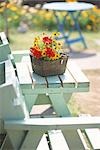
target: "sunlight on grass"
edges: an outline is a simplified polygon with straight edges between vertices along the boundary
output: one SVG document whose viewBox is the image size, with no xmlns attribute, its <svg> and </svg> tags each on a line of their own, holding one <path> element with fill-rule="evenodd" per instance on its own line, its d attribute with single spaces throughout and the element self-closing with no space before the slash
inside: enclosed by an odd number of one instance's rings
<svg viewBox="0 0 100 150">
<path fill-rule="evenodd" d="M 37 35 L 39 35 L 43 33 L 43 31 L 39 32 L 35 31 L 30 31 L 26 33 L 20 33 L 13 31 L 10 33 L 10 38 L 11 42 L 10 45 L 13 51 L 14 50 L 28 50 L 32 44 L 33 42 L 34 37 Z"/>
<path fill-rule="evenodd" d="M 68 104 L 68 107 L 73 117 L 74 116 L 78 116 L 80 113 L 80 109 L 76 102 L 75 101 L 74 97 L 72 96 Z"/>
<path fill-rule="evenodd" d="M 10 46 L 12 50 L 28 50 L 32 44 L 33 40 L 33 38 L 37 35 L 41 34 L 41 33 L 45 32 L 48 33 L 45 31 L 38 31 L 40 32 L 34 31 L 29 31 L 26 33 L 19 33 L 16 31 L 10 31 L 10 42 L 11 40 Z M 100 35 L 98 31 L 98 33 L 94 32 L 84 32 L 83 34 L 88 47 L 89 48 L 85 50 L 87 50 L 100 51 L 100 45 L 96 43 L 96 40 L 100 40 Z M 82 43 L 80 42 L 72 45 L 73 50 L 78 51 L 83 51 L 84 49 L 84 47 Z M 76 37 L 78 36 L 76 32 L 74 32 L 71 37 L 72 38 Z M 64 48 L 67 48 L 67 44 L 66 47 Z M 50 33 L 49 31 L 48 34 Z"/>
</svg>

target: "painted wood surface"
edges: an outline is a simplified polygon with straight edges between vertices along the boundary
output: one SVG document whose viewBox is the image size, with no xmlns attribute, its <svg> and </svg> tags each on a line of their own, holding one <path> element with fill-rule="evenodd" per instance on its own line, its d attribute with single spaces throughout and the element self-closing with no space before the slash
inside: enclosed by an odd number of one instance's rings
<svg viewBox="0 0 100 150">
<path fill-rule="evenodd" d="M 50 142 L 52 150 L 61 150 L 59 149 L 66 150 L 70 150 L 64 137 L 61 131 L 62 130 L 50 130 L 52 131 L 48 131 L 48 133 L 51 143 Z"/>
<path fill-rule="evenodd" d="M 54 88 L 60 87 L 67 88 L 67 87 L 72 88 L 70 87 L 79 88 L 77 87 L 82 88 L 89 88 L 89 81 L 82 71 L 81 71 L 79 67 L 71 61 L 69 61 L 68 65 L 64 74 L 59 76 L 58 76 L 42 77 L 38 75 L 37 76 L 34 72 L 33 74 L 31 68 L 30 70 L 30 65 L 28 56 L 25 56 L 24 63 L 24 64 L 21 62 L 19 63 L 21 67 L 20 72 L 19 76 L 21 76 L 20 74 L 23 74 L 24 77 L 24 75 L 23 70 L 24 72 L 24 66 L 25 64 L 29 64 L 27 68 L 28 71 L 27 72 L 29 71 L 30 72 L 30 76 L 32 79 L 34 87 L 35 89 L 35 86 L 39 88 L 45 87 Z M 20 83 L 21 81 L 22 80 L 24 79 L 21 79 L 20 77 Z M 25 82 L 25 78 L 24 81 L 24 85 L 26 81 Z M 19 70 L 18 67 L 17 70 Z M 27 78 L 29 78 L 28 75 Z"/>
<path fill-rule="evenodd" d="M 58 129 L 58 131 L 61 127 L 64 131 L 64 129 L 78 129 L 78 128 L 82 129 L 91 128 L 89 127 L 94 128 L 100 128 L 100 117 L 83 117 L 85 118 L 77 117 L 63 117 L 61 118 L 33 118 L 25 120 L 11 120 L 5 121 L 5 128 L 8 129 L 16 129 L 18 128 L 20 130 L 24 129 L 27 130 L 31 130 L 35 128 L 36 126 L 37 130 L 41 125 L 41 129 L 42 128 L 46 130 L 50 126 L 51 131 L 53 129 Z"/>
<path fill-rule="evenodd" d="M 94 128 L 96 129 L 90 128 L 92 129 L 85 129 L 86 135 L 87 135 L 94 150 L 96 150 L 100 149 L 100 128 Z"/>
<path fill-rule="evenodd" d="M 0 40 L 1 38 L 0 42 L 1 40 L 0 49 L 0 62 L 3 61 L 7 60 L 8 59 L 8 55 L 11 54 L 11 49 L 10 49 L 8 41 L 4 32 L 0 32 Z"/>
<path fill-rule="evenodd" d="M 62 75 L 54 76 L 42 77 L 32 72 L 32 69 L 29 55 L 21 57 L 21 61 L 16 63 L 16 67 L 19 81 L 22 91 L 22 92 L 25 97 L 26 102 L 30 112 L 32 107 L 32 103 L 34 106 L 37 102 L 37 104 L 42 104 L 43 100 L 45 105 L 46 104 L 48 103 L 52 105 L 58 117 L 59 116 L 70 116 L 70 112 L 66 104 L 66 100 L 68 104 L 68 100 L 69 101 L 71 96 L 68 96 L 73 94 L 71 93 L 82 91 L 80 92 L 88 91 L 89 89 L 89 81 L 82 71 L 74 64 L 70 61 L 69 62 L 69 63 L 64 74 Z M 65 98 L 64 93 L 66 93 L 66 97 Z M 42 97 L 42 94 L 46 96 Z M 41 97 L 39 101 L 39 99 L 40 95 Z M 48 98 L 49 96 L 49 100 L 48 102 Z M 75 69 L 76 67 L 76 71 Z"/>
<path fill-rule="evenodd" d="M 78 131 L 79 129 L 83 131 L 84 129 L 88 128 L 100 128 L 100 117 L 65 117 L 61 118 L 34 118 L 23 120 L 13 120 L 5 121 L 5 129 L 9 132 L 11 140 L 14 144 L 18 148 L 19 143 L 20 143 L 20 149 L 32 149 L 36 150 L 36 149 L 41 141 L 43 136 L 45 132 L 49 138 L 48 139 L 53 150 L 57 148 L 57 147 L 61 147 L 65 150 L 65 149 L 68 150 L 68 148 L 72 150 L 76 150 L 80 149 L 81 150 L 85 150 L 85 147 L 87 146 L 84 146 L 82 138 L 84 138 L 84 136 L 80 138 L 79 132 Z M 13 137 L 14 134 L 10 131 L 17 131 L 17 134 L 23 132 L 23 133 L 26 132 L 24 138 L 22 137 L 23 142 L 22 142 L 17 143 L 18 141 L 16 136 Z M 20 138 L 21 140 L 21 135 Z M 42 146 L 43 148 L 43 145 Z"/>
<path fill-rule="evenodd" d="M 45 144 L 46 150 L 50 148 L 47 143 L 47 139 L 48 138 L 44 137 L 45 132 L 50 139 L 53 146 L 54 141 L 50 134 L 51 130 L 62 130 L 62 134 L 63 134 L 68 145 L 66 146 L 66 150 L 68 149 L 68 146 L 73 150 L 75 146 L 75 143 L 79 144 L 81 149 L 81 141 L 78 136 L 77 130 L 78 128 L 83 129 L 92 127 L 92 128 L 96 127 L 100 127 L 100 117 L 94 118 L 88 119 L 90 118 L 85 119 L 70 117 L 71 115 L 67 105 L 73 92 L 79 92 L 80 89 L 83 92 L 89 90 L 89 82 L 85 75 L 79 70 L 81 69 L 76 69 L 79 74 L 82 78 L 76 77 L 76 71 L 71 71 L 72 67 L 67 67 L 64 75 L 55 76 L 49 77 L 41 77 L 32 72 L 31 64 L 29 57 L 25 52 L 25 55 L 17 53 L 14 57 L 16 62 L 17 74 L 19 76 L 16 76 L 15 69 L 13 65 L 10 56 L 5 62 L 5 79 L 6 79 L 4 84 L 0 86 L 0 106 L 3 106 L 2 108 L 0 107 L 1 113 L 0 111 L 1 118 L 5 119 L 4 126 L 3 128 L 6 129 L 7 133 L 8 134 L 13 145 L 14 149 L 32 149 L 37 150 Z M 56 113 L 58 118 L 34 118 L 30 118 L 29 114 L 31 110 L 33 105 L 38 104 L 43 103 L 50 103 L 53 107 Z M 55 142 L 59 137 L 55 133 L 54 138 L 56 135 Z M 71 66 L 75 66 L 70 62 L 69 62 Z M 66 144 L 62 144 L 64 148 Z M 81 81 L 82 79 L 83 77 L 84 81 Z M 65 99 L 67 99 L 67 103 L 66 103 Z M 60 136 L 62 140 L 63 136 Z M 71 140 L 71 135 L 73 137 Z M 63 140 L 60 141 L 63 143 Z"/>
</svg>

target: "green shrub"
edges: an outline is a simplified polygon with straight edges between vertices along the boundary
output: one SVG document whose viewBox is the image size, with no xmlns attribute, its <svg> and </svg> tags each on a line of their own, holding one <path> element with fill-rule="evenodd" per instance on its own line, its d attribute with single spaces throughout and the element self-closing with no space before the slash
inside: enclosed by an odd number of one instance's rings
<svg viewBox="0 0 100 150">
<path fill-rule="evenodd" d="M 26 6 L 18 6 L 14 3 L 11 3 L 11 2 L 7 4 L 5 3 L 0 3 L 0 30 L 4 29 L 4 25 L 5 21 L 4 18 L 5 12 L 7 16 L 8 26 L 12 28 L 17 28 L 22 20 L 26 21 L 29 27 L 34 29 L 43 30 L 49 30 L 49 31 L 53 30 L 57 30 L 57 24 L 56 20 L 52 11 L 41 10 L 37 10 L 32 7 Z M 82 12 L 79 18 L 79 23 L 82 30 L 89 31 L 99 31 L 100 29 L 100 9 L 94 7 L 94 9 Z M 65 30 L 69 30 L 72 25 L 73 27 L 73 21 L 72 21 L 70 16 L 68 14 L 66 17 L 65 28 Z M 63 17 L 67 14 L 64 12 L 58 12 L 58 14 L 62 22 Z"/>
</svg>

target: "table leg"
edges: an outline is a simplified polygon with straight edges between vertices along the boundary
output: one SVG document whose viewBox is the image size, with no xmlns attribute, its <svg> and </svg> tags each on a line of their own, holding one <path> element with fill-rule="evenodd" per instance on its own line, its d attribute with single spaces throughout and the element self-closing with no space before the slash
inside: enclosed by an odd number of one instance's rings
<svg viewBox="0 0 100 150">
<path fill-rule="evenodd" d="M 58 116 L 63 116 L 63 117 L 67 116 L 71 116 L 70 113 L 70 112 L 64 99 L 63 94 L 50 94 L 49 96 L 52 104 L 55 111 Z"/>
<path fill-rule="evenodd" d="M 66 14 L 62 19 L 61 21 L 60 18 L 58 14 L 56 13 L 58 12 L 54 12 L 55 17 L 57 22 L 58 27 L 58 31 L 63 35 L 57 38 L 60 39 L 64 39 L 65 43 L 66 44 L 67 44 L 69 49 L 72 50 L 70 46 L 72 44 L 78 42 L 82 42 L 84 46 L 84 48 L 87 48 L 87 46 L 81 31 L 78 19 L 81 13 L 80 11 L 78 12 L 74 11 L 76 12 L 72 11 L 74 12 L 67 12 Z M 74 23 L 74 26 L 70 28 L 67 34 L 65 32 L 65 28 L 66 16 L 68 16 L 69 14 Z M 70 36 L 75 29 L 79 35 L 79 37 L 74 39 L 71 39 Z"/>
<path fill-rule="evenodd" d="M 34 129 L 30 131 L 29 130 L 21 146 L 20 150 L 36 150 L 37 147 L 42 137 L 43 133 L 43 131 L 39 130 L 34 130 Z"/>
<path fill-rule="evenodd" d="M 74 22 L 74 25 L 75 31 L 76 29 L 79 34 L 79 38 L 75 38 L 77 39 L 71 41 L 70 39 L 70 43 L 72 43 L 80 41 L 83 43 L 85 49 L 86 47 L 87 49 L 87 46 L 81 31 L 78 19 L 81 13 L 82 12 L 75 13 L 77 12 L 69 12 L 69 13 L 71 17 Z"/>
<path fill-rule="evenodd" d="M 85 150 L 82 142 L 80 137 L 79 136 L 78 130 L 72 129 L 70 130 L 64 130 L 62 131 L 65 138 L 71 150 L 81 150 Z M 77 148 L 78 145 L 78 149 Z"/>
</svg>

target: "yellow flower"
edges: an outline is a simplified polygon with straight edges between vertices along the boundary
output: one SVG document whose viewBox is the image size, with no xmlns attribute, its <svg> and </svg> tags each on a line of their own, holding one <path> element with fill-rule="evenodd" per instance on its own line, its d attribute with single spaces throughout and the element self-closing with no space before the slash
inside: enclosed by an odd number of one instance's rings
<svg viewBox="0 0 100 150">
<path fill-rule="evenodd" d="M 0 12 L 1 14 L 4 10 L 4 7 L 0 8 Z"/>
<path fill-rule="evenodd" d="M 45 57 L 46 56 L 45 49 L 42 51 L 42 56 Z"/>
<path fill-rule="evenodd" d="M 88 18 L 88 14 L 87 11 L 84 11 L 80 14 L 82 14 L 82 16 L 86 18 L 87 16 Z"/>
<path fill-rule="evenodd" d="M 95 16 L 93 15 L 91 15 L 90 18 L 91 21 L 95 22 L 96 20 L 95 21 Z"/>
<path fill-rule="evenodd" d="M 20 17 L 16 15 L 12 18 L 14 18 L 16 20 Z"/>
<path fill-rule="evenodd" d="M 30 49 L 33 56 L 35 56 L 36 58 L 40 58 L 39 57 L 44 60 L 56 60 L 58 59 L 63 55 L 59 52 L 61 52 L 62 45 L 58 40 L 57 42 L 56 38 L 59 34 L 58 32 L 54 32 L 54 33 L 48 36 L 48 35 L 45 34 L 47 33 L 42 33 L 42 36 L 37 36 L 34 38 L 33 45 Z M 59 50 L 61 51 L 58 51 Z"/>
<path fill-rule="evenodd" d="M 90 30 L 92 29 L 91 25 L 87 25 L 86 27 L 89 31 Z"/>
<path fill-rule="evenodd" d="M 60 32 L 54 32 L 53 31 L 52 36 L 58 37 L 60 34 Z"/>
</svg>

